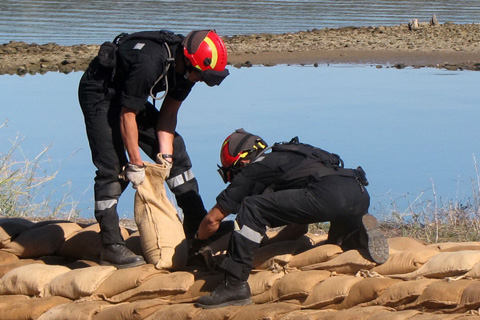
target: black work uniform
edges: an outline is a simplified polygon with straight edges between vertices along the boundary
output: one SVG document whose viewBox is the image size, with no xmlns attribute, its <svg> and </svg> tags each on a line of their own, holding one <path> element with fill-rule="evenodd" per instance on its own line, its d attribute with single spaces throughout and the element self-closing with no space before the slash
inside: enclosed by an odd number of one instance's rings
<svg viewBox="0 0 480 320">
<path fill-rule="evenodd" d="M 84 116 L 87 134 L 94 164 L 97 168 L 94 187 L 95 201 L 95 216 L 100 225 L 103 244 L 119 244 L 124 243 L 118 223 L 119 219 L 116 208 L 118 199 L 129 183 L 117 178 L 123 167 L 128 162 L 120 129 L 120 111 L 123 106 L 138 112 L 136 117 L 139 133 L 139 147 L 154 161 L 159 151 L 159 144 L 155 129 L 159 112 L 148 100 L 151 88 L 166 69 L 166 61 L 169 55 L 163 44 L 148 40 L 131 39 L 124 42 L 119 46 L 117 53 L 117 61 L 114 78 L 111 70 L 105 68 L 99 64 L 98 58 L 94 58 L 79 83 L 79 100 Z M 167 184 L 176 197 L 177 203 L 184 213 L 184 227 L 187 238 L 193 236 L 206 212 L 198 191 L 198 184 L 191 170 L 192 165 L 181 136 L 175 132 L 173 159 L 173 164 Z M 166 89 L 165 78 L 168 82 L 168 96 L 182 102 L 186 98 L 194 84 L 175 72 L 175 67 L 172 63 L 166 76 L 158 82 L 152 90 L 153 95 Z M 183 50 L 181 44 L 169 45 L 173 57 L 177 50 Z"/>
<path fill-rule="evenodd" d="M 332 228 L 338 228 L 345 232 L 350 232 L 359 228 L 361 223 L 361 217 L 367 213 L 370 201 L 370 197 L 364 186 L 359 180 L 352 177 L 333 175 L 318 177 L 309 174 L 294 181 L 282 181 L 285 173 L 296 169 L 304 164 L 305 156 L 291 152 L 272 152 L 260 156 L 252 163 L 243 168 L 235 177 L 232 182 L 217 198 L 217 204 L 228 212 L 237 213 L 236 222 L 238 226 L 232 235 L 227 255 L 221 266 L 226 272 L 241 280 L 247 280 L 253 266 L 254 254 L 266 232 L 266 226 L 277 227 L 292 224 L 306 224 L 330 221 Z M 339 232 L 331 229 L 332 235 Z M 328 239 L 333 243 L 337 239 Z"/>
</svg>

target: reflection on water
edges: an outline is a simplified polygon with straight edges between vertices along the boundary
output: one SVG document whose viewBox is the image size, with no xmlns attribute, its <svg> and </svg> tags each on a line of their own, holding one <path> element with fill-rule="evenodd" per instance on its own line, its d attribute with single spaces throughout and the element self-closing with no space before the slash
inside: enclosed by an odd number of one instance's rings
<svg viewBox="0 0 480 320">
<path fill-rule="evenodd" d="M 427 23 L 434 13 L 441 23 L 452 21 L 456 23 L 478 23 L 480 14 L 480 1 L 472 0 L 447 1 L 443 0 L 303 0 L 250 0 L 246 1 L 230 0 L 197 0 L 193 1 L 159 0 L 140 1 L 122 0 L 99 0 L 95 1 L 77 0 L 1 0 L 0 5 L 0 43 L 5 43 L 11 40 L 39 43 L 55 42 L 64 45 L 83 43 L 92 44 L 99 44 L 106 40 L 112 39 L 119 33 L 155 29 L 167 29 L 186 34 L 192 29 L 205 28 L 215 28 L 222 35 L 261 33 L 279 33 L 303 31 L 318 28 L 350 26 L 391 25 L 405 24 L 415 18 Z"/>
<path fill-rule="evenodd" d="M 360 66 L 321 66 L 317 68 L 284 66 L 230 69 L 231 75 L 218 87 L 211 88 L 199 83 L 180 109 L 178 130 L 185 138 L 206 206 L 212 206 L 218 193 L 225 186 L 216 172 L 221 141 L 232 131 L 241 127 L 260 135 L 270 143 L 288 140 L 298 134 L 300 140 L 340 154 L 348 167 L 362 165 L 370 182 L 368 189 L 372 197 L 372 213 L 392 208 L 392 200 L 402 210 L 424 191 L 421 201 L 432 199 L 432 184 L 439 198 L 465 203 L 471 195 L 472 183 L 476 177 L 473 154 L 480 155 L 479 147 L 480 129 L 477 122 L 480 117 L 478 84 L 480 80 L 480 72 L 459 72 L 431 69 L 407 69 L 401 70 Z M 53 188 L 60 191 L 66 182 L 71 181 L 70 194 L 87 217 L 91 215 L 94 168 L 91 163 L 83 121 L 76 94 L 77 86 L 81 73 L 62 74 L 48 73 L 42 76 L 0 76 L 1 116 L 9 119 L 8 127 L 0 129 L 0 150 L 5 151 L 17 133 L 24 137 L 22 148 L 26 156 L 31 159 L 46 146 L 51 145 L 49 152 L 51 170 L 60 169 Z M 133 189 L 129 188 L 120 201 L 120 213 L 128 217 L 132 217 Z"/>
</svg>

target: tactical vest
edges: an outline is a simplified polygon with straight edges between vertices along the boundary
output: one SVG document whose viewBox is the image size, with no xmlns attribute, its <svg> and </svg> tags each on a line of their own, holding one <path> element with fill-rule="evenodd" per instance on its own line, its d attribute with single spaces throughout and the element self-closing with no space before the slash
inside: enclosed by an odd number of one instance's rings
<svg viewBox="0 0 480 320">
<path fill-rule="evenodd" d="M 338 155 L 310 145 L 299 142 L 298 137 L 294 137 L 290 142 L 275 143 L 272 147 L 272 152 L 291 152 L 305 156 L 304 160 L 299 164 L 293 168 L 285 172 L 274 186 L 268 187 L 274 189 L 278 188 L 285 189 L 291 187 L 298 187 L 303 186 L 313 179 L 316 180 L 326 176 L 335 175 L 349 177 L 356 179 L 359 184 L 363 187 L 368 185 L 365 172 L 360 166 L 355 169 L 345 169 L 343 161 Z"/>
</svg>

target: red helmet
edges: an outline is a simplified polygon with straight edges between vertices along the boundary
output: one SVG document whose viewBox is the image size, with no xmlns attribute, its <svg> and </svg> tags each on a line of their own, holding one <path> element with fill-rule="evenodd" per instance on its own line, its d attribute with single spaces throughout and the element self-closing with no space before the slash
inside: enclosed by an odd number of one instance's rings
<svg viewBox="0 0 480 320">
<path fill-rule="evenodd" d="M 192 65 L 194 67 L 201 71 L 213 70 L 216 71 L 224 71 L 227 64 L 227 50 L 225 44 L 219 35 L 213 30 L 199 30 L 190 32 L 185 38 L 183 42 L 185 58 L 188 58 Z"/>
<path fill-rule="evenodd" d="M 241 168 L 239 161 L 241 159 L 253 159 L 262 151 L 268 147 L 267 143 L 260 137 L 249 133 L 242 129 L 238 129 L 225 139 L 222 145 L 220 153 L 220 158 L 222 166 L 220 166 L 218 171 L 222 177 L 225 183 L 232 181 L 233 177 Z"/>
</svg>

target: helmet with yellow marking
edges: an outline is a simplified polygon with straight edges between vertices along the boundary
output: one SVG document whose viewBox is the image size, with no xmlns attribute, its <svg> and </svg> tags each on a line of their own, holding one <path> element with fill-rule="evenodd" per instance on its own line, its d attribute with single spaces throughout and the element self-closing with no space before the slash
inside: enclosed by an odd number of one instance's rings
<svg viewBox="0 0 480 320">
<path fill-rule="evenodd" d="M 231 182 L 236 173 L 241 170 L 242 166 L 241 160 L 253 160 L 263 151 L 268 147 L 267 143 L 260 137 L 247 132 L 243 129 L 238 129 L 227 137 L 223 142 L 220 153 L 220 158 L 222 166 L 218 166 L 218 171 L 225 183 Z"/>
<path fill-rule="evenodd" d="M 184 53 L 185 57 L 189 60 L 193 68 L 200 72 L 202 80 L 210 86 L 219 85 L 229 73 L 226 68 L 228 56 L 225 44 L 219 35 L 213 30 L 197 30 L 189 33 L 185 38 L 183 42 Z"/>
</svg>

